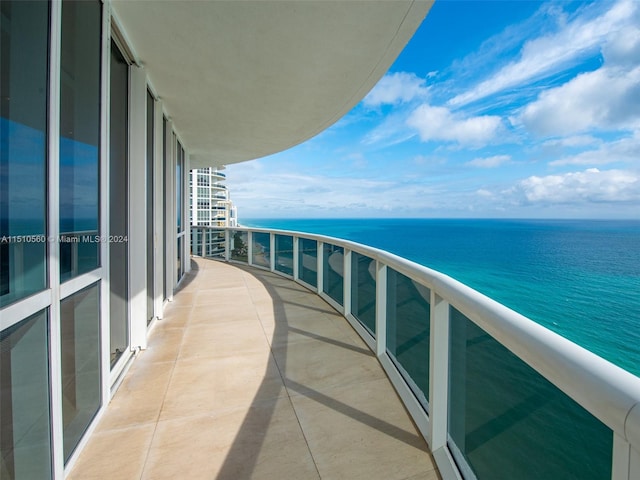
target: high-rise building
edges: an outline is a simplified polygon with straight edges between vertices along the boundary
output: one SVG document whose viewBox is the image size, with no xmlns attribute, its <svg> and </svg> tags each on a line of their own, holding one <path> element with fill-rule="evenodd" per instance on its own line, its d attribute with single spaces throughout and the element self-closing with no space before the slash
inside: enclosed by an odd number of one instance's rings
<svg viewBox="0 0 640 480">
<path fill-rule="evenodd" d="M 222 227 L 237 226 L 237 211 L 230 197 L 229 191 L 224 183 L 226 176 L 222 171 L 222 167 L 204 167 L 190 170 L 190 222 L 191 226 L 214 227 Z"/>
</svg>

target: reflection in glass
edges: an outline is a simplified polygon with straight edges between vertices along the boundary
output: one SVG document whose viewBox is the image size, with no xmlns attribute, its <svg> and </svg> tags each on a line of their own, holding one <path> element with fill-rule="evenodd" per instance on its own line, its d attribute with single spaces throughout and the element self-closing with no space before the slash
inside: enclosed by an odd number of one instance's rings
<svg viewBox="0 0 640 480">
<path fill-rule="evenodd" d="M 176 176 L 175 180 L 176 202 L 176 211 L 177 233 L 181 233 L 182 229 L 182 175 L 184 163 L 184 151 L 180 143 L 181 142 L 177 142 L 176 156 Z"/>
<path fill-rule="evenodd" d="M 101 34 L 101 2 L 94 1 L 65 1 L 62 6 L 60 125 L 60 275 L 61 282 L 97 268 L 99 264 L 98 255 L 99 250 L 98 231 L 100 112 L 100 56 Z"/>
<path fill-rule="evenodd" d="M 207 227 L 201 227 L 191 226 L 191 250 L 193 255 L 210 258 L 221 258 L 224 254 L 225 232 L 223 229 L 218 229 Z"/>
<path fill-rule="evenodd" d="M 253 241 L 252 250 L 252 264 L 255 265 L 270 268 L 270 234 L 266 233 L 254 232 L 252 236 Z"/>
<path fill-rule="evenodd" d="M 335 245 L 325 243 L 323 246 L 323 291 L 330 297 L 340 305 L 343 305 L 344 297 L 344 252 L 343 248 Z"/>
<path fill-rule="evenodd" d="M 248 236 L 247 232 L 241 231 L 236 231 L 232 230 L 229 232 L 230 240 L 230 256 L 231 260 L 243 262 L 248 262 Z"/>
<path fill-rule="evenodd" d="M 375 337 L 376 327 L 375 323 L 376 303 L 376 262 L 370 258 L 352 251 L 351 260 L 351 312 Z"/>
<path fill-rule="evenodd" d="M 4 306 L 46 288 L 46 257 L 47 245 L 46 212 L 46 198 L 47 84 L 49 23 L 48 19 L 49 5 L 44 1 L 36 2 L 0 1 L 0 27 L 1 31 L 0 54 L 0 292 L 0 306 Z"/>
<path fill-rule="evenodd" d="M 387 351 L 398 367 L 405 379 L 425 408 L 428 402 L 429 394 L 430 316 L 430 290 L 416 282 L 388 267 L 387 272 L 387 318 L 386 345 Z"/>
<path fill-rule="evenodd" d="M 169 166 L 169 155 L 166 147 L 167 143 L 168 119 L 163 115 L 163 126 L 162 130 L 163 134 L 162 139 L 163 143 L 162 154 L 162 173 L 164 181 L 163 180 L 162 198 L 166 200 L 170 197 L 168 195 L 169 185 L 168 174 L 170 173 Z M 165 241 L 162 242 L 163 248 L 162 274 L 163 296 L 165 300 L 170 297 L 172 286 L 167 282 L 169 253 L 169 242 Z M 159 230 L 163 233 L 163 238 L 166 233 L 172 230 L 168 221 L 168 209 L 163 206 L 162 211 L 162 225 Z"/>
<path fill-rule="evenodd" d="M 146 154 L 146 219 L 147 241 L 147 318 L 148 324 L 153 319 L 154 313 L 154 302 L 155 292 L 154 288 L 155 268 L 154 256 L 155 250 L 154 211 L 154 142 L 155 138 L 154 131 L 155 127 L 154 122 L 154 99 L 150 92 L 147 92 L 147 131 Z"/>
<path fill-rule="evenodd" d="M 0 332 L 0 478 L 10 480 L 52 479 L 52 464 L 50 438 L 50 406 L 48 362 L 48 312 L 44 310 Z"/>
<path fill-rule="evenodd" d="M 61 301 L 60 327 L 61 331 L 61 350 L 63 418 L 63 441 L 65 463 L 68 460 L 100 406 L 100 325 L 98 284 L 94 284 Z"/>
<path fill-rule="evenodd" d="M 182 244 L 184 237 L 184 236 L 182 236 L 177 238 L 177 244 L 176 271 L 178 281 L 180 280 L 182 273 L 182 250 L 183 246 Z"/>
<path fill-rule="evenodd" d="M 176 203 L 177 233 L 180 234 L 183 230 L 183 180 L 182 176 L 184 171 L 184 158 L 185 152 L 180 142 L 178 140 L 177 145 L 176 174 Z M 177 250 L 176 254 L 177 268 L 177 281 L 180 281 L 184 273 L 183 258 L 183 248 L 184 236 L 177 239 Z"/>
<path fill-rule="evenodd" d="M 317 288 L 317 241 L 309 239 L 299 238 L 299 278 L 303 281 L 312 286 Z"/>
<path fill-rule="evenodd" d="M 128 84 L 129 71 L 127 63 L 113 41 L 111 45 L 110 86 L 110 142 L 109 215 L 110 235 L 114 241 L 109 241 L 110 257 L 110 341 L 111 365 L 114 365 L 128 346 L 128 247 Z"/>
<path fill-rule="evenodd" d="M 551 479 L 610 479 L 612 459 L 612 431 L 457 310 L 451 307 L 451 324 L 449 415 L 450 448 L 459 462 L 464 458 L 479 479 L 495 479 L 499 478 L 528 480 Z"/>
<path fill-rule="evenodd" d="M 276 270 L 289 275 L 293 275 L 293 237 L 286 235 L 275 235 L 275 270 Z"/>
</svg>

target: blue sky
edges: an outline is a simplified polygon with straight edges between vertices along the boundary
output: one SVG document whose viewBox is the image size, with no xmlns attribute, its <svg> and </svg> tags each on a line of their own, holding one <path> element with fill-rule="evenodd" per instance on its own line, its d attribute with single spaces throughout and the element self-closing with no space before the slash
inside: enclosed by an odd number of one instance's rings
<svg viewBox="0 0 640 480">
<path fill-rule="evenodd" d="M 636 0 L 562 2 L 437 0 L 421 26 L 391 68 L 369 94 L 340 121 L 316 137 L 292 149 L 268 157 L 227 167 L 227 184 L 242 218 L 413 217 L 515 218 L 640 218 L 640 3 Z"/>
</svg>

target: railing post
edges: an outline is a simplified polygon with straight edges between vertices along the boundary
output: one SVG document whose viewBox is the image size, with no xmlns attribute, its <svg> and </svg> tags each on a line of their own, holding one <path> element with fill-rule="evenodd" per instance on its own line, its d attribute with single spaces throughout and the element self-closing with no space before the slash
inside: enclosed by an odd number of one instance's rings
<svg viewBox="0 0 640 480">
<path fill-rule="evenodd" d="M 231 232 L 229 229 L 225 229 L 225 248 L 224 257 L 226 262 L 230 261 L 231 253 Z"/>
<path fill-rule="evenodd" d="M 293 235 L 293 278 L 296 282 L 299 278 L 299 237 Z"/>
<path fill-rule="evenodd" d="M 630 480 L 640 478 L 640 456 L 627 441 L 614 431 L 613 436 L 612 471 L 612 480 Z"/>
<path fill-rule="evenodd" d="M 387 266 L 379 261 L 376 261 L 376 352 L 377 356 L 383 355 L 386 351 L 386 332 L 387 310 Z"/>
<path fill-rule="evenodd" d="M 429 407 L 431 448 L 434 452 L 446 446 L 448 426 L 448 388 L 449 366 L 449 321 L 449 303 L 441 298 L 432 289 L 431 294 L 430 321 L 430 342 Z"/>
<path fill-rule="evenodd" d="M 253 232 L 251 231 L 247 231 L 247 262 L 249 265 L 253 265 Z"/>
<path fill-rule="evenodd" d="M 640 478 L 640 453 L 632 447 L 630 449 L 629 476 L 629 479 L 635 479 Z"/>
<path fill-rule="evenodd" d="M 273 272 L 275 271 L 276 246 L 275 235 L 274 233 L 269 233 L 270 254 L 269 263 L 270 267 L 270 271 Z"/>
<path fill-rule="evenodd" d="M 350 250 L 344 249 L 344 253 L 343 278 L 343 298 L 344 316 L 346 317 L 352 313 L 351 306 L 351 283 L 352 273 L 351 269 L 352 263 L 352 253 Z"/>
<path fill-rule="evenodd" d="M 317 290 L 318 294 L 323 293 L 324 275 L 323 269 L 324 265 L 324 244 L 322 241 L 318 241 L 317 244 Z"/>
</svg>

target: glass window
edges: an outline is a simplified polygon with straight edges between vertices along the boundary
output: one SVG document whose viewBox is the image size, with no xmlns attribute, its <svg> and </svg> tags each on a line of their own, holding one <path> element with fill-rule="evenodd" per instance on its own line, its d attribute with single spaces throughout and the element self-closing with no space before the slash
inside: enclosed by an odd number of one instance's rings
<svg viewBox="0 0 640 480">
<path fill-rule="evenodd" d="M 128 238 L 128 109 L 129 73 L 128 64 L 113 41 L 111 45 L 110 100 L 110 185 L 109 214 L 110 235 L 114 241 L 109 242 L 110 256 L 110 347 L 112 367 L 128 347 L 128 246 L 127 242 Z"/>
<path fill-rule="evenodd" d="M 293 237 L 288 235 L 275 235 L 275 263 L 274 268 L 278 271 L 289 275 L 293 275 Z"/>
<path fill-rule="evenodd" d="M 182 230 L 182 175 L 184 163 L 183 157 L 184 155 L 184 151 L 179 141 L 177 143 L 176 173 L 176 211 L 177 231 L 179 234 Z"/>
<path fill-rule="evenodd" d="M 52 479 L 52 466 L 50 436 L 50 405 L 48 363 L 48 312 L 45 310 L 28 318 L 0 333 L 0 478 L 10 480 Z"/>
<path fill-rule="evenodd" d="M 344 248 L 326 243 L 323 246 L 323 291 L 340 305 L 343 305 L 344 295 Z"/>
<path fill-rule="evenodd" d="M 183 271 L 182 266 L 182 255 L 183 243 L 184 236 L 182 236 L 177 238 L 177 251 L 176 264 L 177 278 L 179 281 L 182 276 Z"/>
<path fill-rule="evenodd" d="M 426 287 L 397 272 L 389 267 L 387 273 L 387 304 L 386 345 L 387 351 L 422 404 L 426 409 L 429 393 L 430 320 L 430 290 Z"/>
<path fill-rule="evenodd" d="M 46 288 L 46 244 L 47 184 L 46 173 L 48 64 L 49 8 L 47 1 L 28 2 L 3 0 L 0 4 L 0 27 L 1 31 L 0 54 L 0 296 L 0 307 Z"/>
<path fill-rule="evenodd" d="M 450 448 L 459 464 L 467 463 L 478 479 L 573 479 L 590 480 L 611 478 L 613 434 L 611 430 L 456 309 L 451 307 L 450 339 L 449 420 Z"/>
<path fill-rule="evenodd" d="M 146 169 L 146 202 L 147 256 L 147 319 L 149 323 L 154 315 L 154 310 L 153 305 L 155 294 L 154 286 L 155 268 L 154 256 L 155 246 L 154 217 L 154 174 L 155 170 L 154 165 L 154 144 L 155 136 L 154 113 L 154 99 L 150 92 L 147 92 L 147 133 L 146 158 L 147 162 Z"/>
<path fill-rule="evenodd" d="M 375 336 L 376 330 L 375 320 L 376 306 L 376 262 L 370 258 L 352 251 L 351 260 L 351 310 L 353 315 Z"/>
<path fill-rule="evenodd" d="M 177 145 L 176 172 L 176 209 L 177 231 L 180 235 L 183 231 L 183 204 L 184 200 L 183 189 L 184 159 L 185 152 L 180 142 L 178 140 Z M 183 237 L 177 238 L 177 250 L 176 254 L 177 270 L 177 280 L 179 281 L 182 277 L 184 273 L 183 251 L 184 245 Z"/>
<path fill-rule="evenodd" d="M 309 239 L 299 238 L 299 276 L 301 280 L 314 287 L 317 287 L 317 241 Z"/>
<path fill-rule="evenodd" d="M 163 289 L 164 299 L 170 298 L 170 295 L 172 286 L 167 283 L 167 260 L 169 259 L 168 250 L 169 246 L 165 236 L 172 230 L 169 225 L 167 216 L 168 210 L 165 206 L 167 204 L 163 204 L 162 213 L 162 226 L 161 230 L 163 237 L 163 259 L 162 263 L 163 279 Z M 165 202 L 168 197 L 168 190 L 169 186 L 168 182 L 169 166 L 169 157 L 166 146 L 167 144 L 167 138 L 168 122 L 167 118 L 163 116 L 163 137 L 162 135 L 163 142 L 162 157 L 164 181 L 163 182 L 163 186 L 162 197 Z"/>
<path fill-rule="evenodd" d="M 252 265 L 261 266 L 266 268 L 270 268 L 270 233 L 256 232 L 252 236 L 253 241 L 252 250 Z"/>
<path fill-rule="evenodd" d="M 61 315 L 60 319 L 63 417 L 63 444 L 65 463 L 69 458 L 98 410 L 101 402 L 100 345 L 99 284 L 96 283 L 61 301 Z"/>
<path fill-rule="evenodd" d="M 99 220 L 99 157 L 100 127 L 101 3 L 97 1 L 65 1 L 62 5 L 62 14 L 60 122 L 60 280 L 64 281 L 77 275 L 93 270 L 99 266 L 99 244 L 97 240 Z"/>
<path fill-rule="evenodd" d="M 241 262 L 248 262 L 248 236 L 247 232 L 230 230 L 229 234 L 230 238 L 230 259 Z"/>
</svg>

